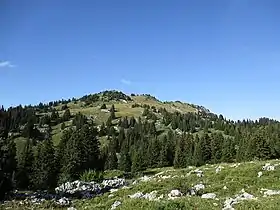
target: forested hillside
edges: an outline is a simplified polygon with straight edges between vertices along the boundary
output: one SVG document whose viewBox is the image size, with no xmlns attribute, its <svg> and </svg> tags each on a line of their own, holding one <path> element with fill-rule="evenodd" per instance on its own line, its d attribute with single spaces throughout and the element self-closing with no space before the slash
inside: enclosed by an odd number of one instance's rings
<svg viewBox="0 0 280 210">
<path fill-rule="evenodd" d="M 226 163 L 259 160 L 276 159 L 280 157 L 280 123 L 274 120 L 262 118 L 256 121 L 245 120 L 233 121 L 212 113 L 204 107 L 180 102 L 162 102 L 150 95 L 137 95 L 133 94 L 129 96 L 117 91 L 106 91 L 99 93 L 85 96 L 79 99 L 62 100 L 30 106 L 20 106 L 0 109 L 0 158 L 0 199 L 7 198 L 13 189 L 24 190 L 44 190 L 53 191 L 57 185 L 65 182 L 80 179 L 90 172 L 97 174 L 105 171 L 117 169 L 124 172 L 129 178 L 149 168 L 169 167 L 182 168 L 189 166 L 201 166 L 207 164 Z"/>
</svg>

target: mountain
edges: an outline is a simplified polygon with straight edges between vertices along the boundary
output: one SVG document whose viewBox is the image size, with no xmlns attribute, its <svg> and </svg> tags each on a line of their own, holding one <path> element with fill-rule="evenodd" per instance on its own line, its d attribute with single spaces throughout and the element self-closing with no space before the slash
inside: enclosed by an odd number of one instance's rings
<svg viewBox="0 0 280 210">
<path fill-rule="evenodd" d="M 112 178 L 116 175 L 131 180 L 155 170 L 165 173 L 166 167 L 172 168 L 180 174 L 187 168 L 206 169 L 208 164 L 229 164 L 252 161 L 259 161 L 276 159 L 280 158 L 280 122 L 266 118 L 261 118 L 255 121 L 250 120 L 234 121 L 227 119 L 223 116 L 215 114 L 203 106 L 185 103 L 178 101 L 163 102 L 148 94 L 135 94 L 127 95 L 117 90 L 111 90 L 84 96 L 78 99 L 74 98 L 66 100 L 53 101 L 46 104 L 40 103 L 36 105 L 11 107 L 7 109 L 0 108 L 0 143 L 1 153 L 0 178 L 5 181 L 0 182 L 0 200 L 14 195 L 9 194 L 14 189 L 21 191 L 42 191 L 53 192 L 56 186 L 66 182 L 72 182 L 76 180 L 99 181 L 105 177 Z M 178 209 L 190 206 L 181 204 L 169 204 L 173 208 Z M 211 181 L 207 179 L 203 181 L 209 185 L 215 185 Z M 171 186 L 162 186 L 165 190 L 171 190 Z M 182 193 L 186 195 L 188 189 L 181 189 Z M 237 193 L 236 189 L 231 189 L 230 193 Z M 210 188 L 213 191 L 221 193 L 214 188 Z M 243 182 L 245 186 L 246 173 Z M 109 207 L 104 204 L 102 208 Z M 114 199 L 110 199 L 110 204 Z"/>
</svg>

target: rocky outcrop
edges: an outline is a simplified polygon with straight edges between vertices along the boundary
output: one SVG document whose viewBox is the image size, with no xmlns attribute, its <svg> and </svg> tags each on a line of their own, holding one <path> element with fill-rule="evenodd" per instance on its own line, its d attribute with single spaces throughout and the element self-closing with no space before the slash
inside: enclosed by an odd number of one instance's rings
<svg viewBox="0 0 280 210">
<path fill-rule="evenodd" d="M 172 200 L 180 197 L 184 195 L 178 190 L 176 188 L 175 190 L 171 190 L 171 191 L 168 195 L 168 199 L 171 199 Z"/>
<path fill-rule="evenodd" d="M 73 182 L 67 182 L 61 185 L 55 189 L 56 193 L 67 197 L 71 196 L 76 197 L 80 197 L 89 198 L 94 196 L 108 191 L 112 189 L 116 189 L 121 187 L 125 185 L 126 184 L 124 179 L 115 178 L 115 179 L 108 180 L 104 180 L 101 184 L 94 182 L 85 182 L 77 180 Z"/>
<path fill-rule="evenodd" d="M 201 198 L 206 199 L 215 199 L 216 198 L 216 194 L 214 193 L 206 193 L 207 194 L 203 194 L 201 197 Z"/>
<path fill-rule="evenodd" d="M 122 204 L 120 201 L 116 201 L 112 204 L 111 209 L 112 210 L 114 210 L 115 209 Z"/>
<path fill-rule="evenodd" d="M 240 202 L 240 201 L 247 200 L 251 200 L 255 198 L 254 196 L 244 191 L 246 190 L 242 189 L 240 193 L 242 194 L 240 194 L 235 196 L 235 198 L 230 198 L 226 199 L 225 203 L 224 201 L 224 206 L 223 210 L 232 210 L 234 209 L 233 206 L 234 205 Z"/>
</svg>

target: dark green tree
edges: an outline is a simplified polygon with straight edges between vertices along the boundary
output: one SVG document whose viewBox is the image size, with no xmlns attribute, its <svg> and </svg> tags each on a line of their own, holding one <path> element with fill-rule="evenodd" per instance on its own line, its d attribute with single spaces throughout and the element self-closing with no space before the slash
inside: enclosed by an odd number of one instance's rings
<svg viewBox="0 0 280 210">
<path fill-rule="evenodd" d="M 113 170 L 118 168 L 118 159 L 116 154 L 117 150 L 116 139 L 115 137 L 110 141 L 109 146 L 107 160 L 106 159 L 105 168 L 108 170 Z"/>
<path fill-rule="evenodd" d="M 16 154 L 16 150 L 14 141 L 5 137 L 5 139 L 0 133 L 0 201 L 4 199 L 14 187 L 14 183 L 13 176 L 16 170 L 16 157 L 15 159 Z"/>
<path fill-rule="evenodd" d="M 71 117 L 71 114 L 69 109 L 67 108 L 64 112 L 63 117 L 62 115 L 62 119 L 65 123 L 65 121 L 69 121 Z"/>
<path fill-rule="evenodd" d="M 203 143 L 203 139 L 198 137 L 198 135 L 196 135 L 195 138 L 194 142 L 195 144 L 194 151 L 193 162 L 195 166 L 200 166 L 204 164 L 203 156 L 202 147 Z"/>
<path fill-rule="evenodd" d="M 127 145 L 123 145 L 123 146 L 120 153 L 119 168 L 118 166 L 119 170 L 121 170 L 126 172 L 130 172 L 131 170 L 131 164 L 132 166 L 131 160 L 130 153 L 129 155 L 129 150 Z"/>
<path fill-rule="evenodd" d="M 115 108 L 113 104 L 110 110 L 110 116 L 112 120 L 116 118 L 115 112 Z"/>
<path fill-rule="evenodd" d="M 107 109 L 106 104 L 102 104 L 100 108 L 101 109 L 106 109 L 106 107 Z"/>
<path fill-rule="evenodd" d="M 61 130 L 64 130 L 65 128 L 66 127 L 64 121 L 61 125 Z"/>
<path fill-rule="evenodd" d="M 32 170 L 34 159 L 34 155 L 32 149 L 32 144 L 30 139 L 27 139 L 22 152 L 20 152 L 17 158 L 17 172 L 16 177 L 17 183 L 17 188 L 22 189 L 26 189 L 30 188 L 31 184 L 31 177 L 33 170 Z"/>
<path fill-rule="evenodd" d="M 47 138 L 43 143 L 38 145 L 37 154 L 36 158 L 35 158 L 33 171 L 32 176 L 32 182 L 35 189 L 46 190 L 52 190 L 56 187 L 57 181 L 57 170 L 55 156 L 55 152 L 53 144 L 51 140 Z"/>
</svg>

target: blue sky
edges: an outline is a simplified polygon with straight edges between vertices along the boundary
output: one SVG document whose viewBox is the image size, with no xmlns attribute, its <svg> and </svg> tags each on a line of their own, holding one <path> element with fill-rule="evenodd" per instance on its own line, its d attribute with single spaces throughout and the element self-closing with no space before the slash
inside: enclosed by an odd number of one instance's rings
<svg viewBox="0 0 280 210">
<path fill-rule="evenodd" d="M 182 0 L 124 1 L 106 0 L 102 1 L 92 0 L 77 1 L 53 0 L 44 1 L 32 0 L 19 1 L 13 0 L 0 0 L 0 76 L 1 80 L 0 103 L 6 106 L 21 104 L 31 104 L 64 98 L 75 97 L 108 89 L 117 89 L 129 93 L 149 93 L 163 100 L 180 100 L 205 106 L 215 113 L 221 113 L 230 119 L 255 118 L 265 116 L 280 119 L 280 24 L 280 0 L 274 0 Z"/>
</svg>

